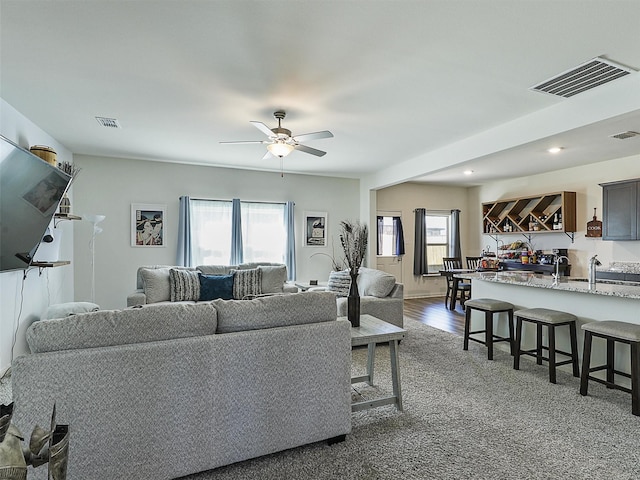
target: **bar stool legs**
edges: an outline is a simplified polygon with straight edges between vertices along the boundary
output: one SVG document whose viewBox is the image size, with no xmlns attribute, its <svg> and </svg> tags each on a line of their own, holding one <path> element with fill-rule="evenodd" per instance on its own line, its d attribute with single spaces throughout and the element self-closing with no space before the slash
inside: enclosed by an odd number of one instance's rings
<svg viewBox="0 0 640 480">
<path fill-rule="evenodd" d="M 640 325 L 614 321 L 599 321 L 583 325 L 582 328 L 585 332 L 582 371 L 580 387 L 580 394 L 586 396 L 588 392 L 588 384 L 589 380 L 603 384 L 608 388 L 618 389 L 631 394 L 632 398 L 632 414 L 640 417 L 640 354 L 639 350 L 640 340 Z M 615 369 L 615 342 L 630 344 L 631 362 L 630 374 Z M 607 344 L 606 364 L 594 367 L 590 366 L 593 336 L 605 339 Z M 631 389 L 615 383 L 615 374 L 631 379 Z M 590 373 L 606 369 L 606 380 L 591 376 Z"/>
<path fill-rule="evenodd" d="M 513 313 L 513 305 L 507 302 L 492 299 L 480 298 L 465 301 L 465 324 L 463 346 L 463 350 L 468 350 L 469 340 L 484 344 L 487 348 L 487 356 L 488 360 L 493 360 L 494 343 L 505 341 L 509 342 L 511 356 L 514 352 L 513 338 L 514 340 Z M 508 316 L 509 337 L 501 337 L 493 333 L 494 329 L 493 314 L 507 312 Z M 485 322 L 485 326 L 484 330 L 470 331 L 472 310 L 476 310 L 484 312 Z M 484 333 L 484 340 L 472 337 L 471 335 Z"/>
<path fill-rule="evenodd" d="M 520 370 L 520 355 L 529 355 L 535 357 L 537 365 L 542 365 L 543 360 L 548 361 L 550 383 L 556 383 L 556 375 L 557 367 L 571 363 L 574 377 L 580 376 L 577 352 L 576 317 L 569 313 L 541 308 L 519 310 L 515 312 L 516 321 L 514 369 Z M 523 321 L 534 323 L 536 327 L 536 348 L 531 350 L 522 350 L 522 329 Z M 570 353 L 556 349 L 556 327 L 569 325 L 570 335 Z M 547 347 L 543 345 L 542 326 L 547 326 L 549 339 Z M 568 356 L 569 360 L 557 362 L 557 354 Z M 543 350 L 548 350 L 548 356 L 544 357 Z"/>
</svg>

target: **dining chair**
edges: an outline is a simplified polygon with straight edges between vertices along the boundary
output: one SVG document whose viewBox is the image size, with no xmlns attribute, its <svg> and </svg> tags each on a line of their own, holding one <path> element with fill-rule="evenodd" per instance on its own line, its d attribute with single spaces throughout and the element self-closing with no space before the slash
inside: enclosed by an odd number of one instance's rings
<svg viewBox="0 0 640 480">
<path fill-rule="evenodd" d="M 443 270 L 448 271 L 454 269 L 462 269 L 462 262 L 461 258 L 457 257 L 443 257 Z M 449 307 L 454 284 L 457 280 L 453 279 L 453 274 L 445 274 L 446 282 L 447 282 L 446 287 L 447 287 L 445 297 L 445 306 Z"/>
<path fill-rule="evenodd" d="M 470 299 L 471 295 L 471 280 L 462 280 L 458 282 L 457 289 L 459 293 L 459 299 L 463 310 L 465 310 L 465 304 L 466 300 Z M 479 266 L 482 257 L 471 257 L 467 256 L 466 259 L 467 269 L 472 270 L 477 270 Z"/>
</svg>

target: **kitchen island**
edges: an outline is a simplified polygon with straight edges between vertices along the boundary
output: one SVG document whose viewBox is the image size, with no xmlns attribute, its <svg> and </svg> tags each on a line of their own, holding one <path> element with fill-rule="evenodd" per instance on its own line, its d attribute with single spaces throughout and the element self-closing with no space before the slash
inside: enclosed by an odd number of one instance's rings
<svg viewBox="0 0 640 480">
<path fill-rule="evenodd" d="M 460 274 L 461 278 L 470 279 L 472 283 L 471 298 L 492 298 L 512 303 L 516 309 L 529 308 L 546 308 L 568 312 L 577 316 L 579 356 L 582 356 L 583 335 L 580 326 L 588 322 L 604 320 L 614 320 L 640 324 L 640 284 L 630 282 L 598 280 L 594 287 L 590 287 L 586 279 L 565 277 L 555 285 L 553 277 L 527 272 L 482 272 L 470 274 Z M 622 345 L 616 348 L 616 368 L 629 372 L 629 349 L 627 345 Z M 604 363 L 605 355 L 605 342 L 595 341 L 592 354 L 592 365 Z M 523 333 L 523 341 L 528 348 L 533 348 L 535 340 L 535 329 L 526 324 Z M 558 329 L 558 349 L 567 349 L 569 345 L 569 336 L 565 329 Z M 508 326 L 505 319 L 500 318 L 496 332 L 499 335 L 508 335 Z M 479 312 L 472 312 L 472 322 L 481 322 L 483 317 Z"/>
</svg>

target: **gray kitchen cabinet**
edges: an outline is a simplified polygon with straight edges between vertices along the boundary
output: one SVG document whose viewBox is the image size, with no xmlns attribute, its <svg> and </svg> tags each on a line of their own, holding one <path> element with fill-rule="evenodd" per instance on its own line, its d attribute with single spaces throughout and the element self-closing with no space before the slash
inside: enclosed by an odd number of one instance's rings
<svg viewBox="0 0 640 480">
<path fill-rule="evenodd" d="M 634 179 L 600 184 L 603 188 L 603 240 L 614 240 L 619 241 L 636 240 L 640 240 L 640 223 L 639 219 L 640 215 L 640 197 L 639 193 L 640 185 L 640 179 Z"/>
</svg>

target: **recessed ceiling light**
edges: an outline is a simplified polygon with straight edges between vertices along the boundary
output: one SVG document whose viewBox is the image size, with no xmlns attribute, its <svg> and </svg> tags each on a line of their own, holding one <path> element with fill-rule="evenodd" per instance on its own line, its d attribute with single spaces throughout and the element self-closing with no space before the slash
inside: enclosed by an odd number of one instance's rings
<svg viewBox="0 0 640 480">
<path fill-rule="evenodd" d="M 463 173 L 466 175 L 470 175 L 474 173 L 474 171 L 472 170 L 465 170 Z"/>
<path fill-rule="evenodd" d="M 547 150 L 547 151 L 552 154 L 556 154 L 562 151 L 564 147 L 552 147 Z"/>
</svg>

